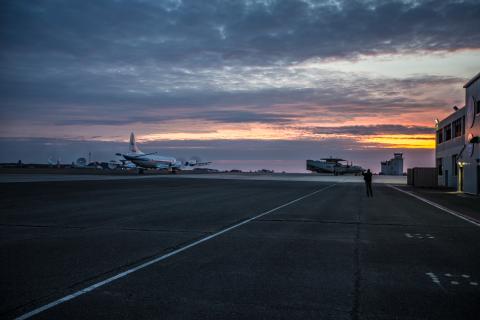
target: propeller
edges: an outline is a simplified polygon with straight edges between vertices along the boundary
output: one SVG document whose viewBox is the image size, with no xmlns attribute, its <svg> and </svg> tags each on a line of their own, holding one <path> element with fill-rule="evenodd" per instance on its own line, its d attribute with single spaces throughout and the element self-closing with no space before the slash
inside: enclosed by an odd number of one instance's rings
<svg viewBox="0 0 480 320">
<path fill-rule="evenodd" d="M 181 157 L 176 157 L 176 160 L 182 163 L 182 164 L 186 163 L 186 162 L 185 158 Z"/>
</svg>

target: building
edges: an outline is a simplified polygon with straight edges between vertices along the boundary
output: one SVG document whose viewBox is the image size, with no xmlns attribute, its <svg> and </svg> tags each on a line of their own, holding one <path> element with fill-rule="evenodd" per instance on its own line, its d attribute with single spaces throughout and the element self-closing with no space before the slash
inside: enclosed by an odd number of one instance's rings
<svg viewBox="0 0 480 320">
<path fill-rule="evenodd" d="M 464 141 L 465 145 L 458 159 L 460 191 L 473 194 L 480 194 L 480 111 L 480 72 L 464 85 L 465 90 L 465 130 Z"/>
<path fill-rule="evenodd" d="M 480 83 L 480 73 L 479 73 L 464 85 L 465 91 L 465 106 L 460 109 L 456 109 L 454 113 L 441 121 L 437 122 L 436 143 L 436 166 L 439 185 L 457 188 L 457 190 L 473 194 L 480 194 Z"/>
<path fill-rule="evenodd" d="M 465 125 L 465 107 L 457 110 L 446 118 L 437 123 L 436 134 L 436 150 L 435 155 L 438 180 L 438 185 L 447 187 L 458 188 L 458 158 L 464 147 Z"/>
<path fill-rule="evenodd" d="M 381 162 L 381 170 L 380 174 L 385 175 L 403 175 L 403 154 L 401 153 L 394 153 L 394 158 L 391 159 L 386 161 Z"/>
</svg>

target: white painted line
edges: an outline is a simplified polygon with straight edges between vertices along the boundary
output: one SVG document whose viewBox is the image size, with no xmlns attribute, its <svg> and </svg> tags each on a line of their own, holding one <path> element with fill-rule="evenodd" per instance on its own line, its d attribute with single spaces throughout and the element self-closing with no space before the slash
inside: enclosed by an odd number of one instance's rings
<svg viewBox="0 0 480 320">
<path fill-rule="evenodd" d="M 444 292 L 446 292 L 445 288 L 442 286 L 440 281 L 436 275 L 432 272 L 429 272 L 425 274 L 430 277 L 433 283 L 437 284 Z"/>
<path fill-rule="evenodd" d="M 431 278 L 433 282 L 438 283 L 440 283 L 440 281 L 439 281 L 437 276 L 434 273 L 430 272 L 425 274 L 427 275 Z"/>
<path fill-rule="evenodd" d="M 408 238 L 422 239 L 426 238 L 430 239 L 434 239 L 435 237 L 429 234 L 426 234 L 424 237 L 423 235 L 419 233 L 413 234 L 413 235 L 409 233 L 405 233 L 405 236 Z"/>
<path fill-rule="evenodd" d="M 416 198 L 441 210 L 473 224 L 477 226 L 478 227 L 480 227 L 480 221 L 478 221 L 470 217 L 468 217 L 462 214 L 455 211 L 442 206 L 432 201 L 426 199 L 411 192 L 406 191 L 392 185 L 388 185 L 388 186 L 401 192 Z"/>
<path fill-rule="evenodd" d="M 85 288 L 40 307 L 22 315 L 16 318 L 18 320 L 28 319 L 44 311 L 71 300 L 96 289 L 144 268 L 168 258 L 216 237 L 239 227 L 261 217 L 307 198 L 336 185 L 337 184 L 333 184 L 310 193 L 289 202 L 245 220 L 241 222 L 210 235 L 166 254 L 146 262 L 140 265 L 130 269 L 111 277 Z"/>
<path fill-rule="evenodd" d="M 470 282 L 470 285 L 477 286 L 478 286 L 478 283 L 476 282 Z"/>
</svg>

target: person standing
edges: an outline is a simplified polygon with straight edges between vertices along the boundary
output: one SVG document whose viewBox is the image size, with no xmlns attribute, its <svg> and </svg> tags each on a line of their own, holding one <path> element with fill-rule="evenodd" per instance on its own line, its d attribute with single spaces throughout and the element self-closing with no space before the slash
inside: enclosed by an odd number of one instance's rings
<svg viewBox="0 0 480 320">
<path fill-rule="evenodd" d="M 368 172 L 362 172 L 363 178 L 364 176 L 365 186 L 366 184 L 367 197 L 373 197 L 372 184 L 372 174 L 369 168 L 367 171 Z"/>
</svg>

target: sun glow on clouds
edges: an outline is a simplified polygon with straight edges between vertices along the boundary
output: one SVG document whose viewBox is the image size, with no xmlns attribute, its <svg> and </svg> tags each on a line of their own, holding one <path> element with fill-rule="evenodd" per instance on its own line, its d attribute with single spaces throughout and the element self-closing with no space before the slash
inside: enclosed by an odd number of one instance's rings
<svg viewBox="0 0 480 320">
<path fill-rule="evenodd" d="M 162 134 L 151 130 L 142 138 L 148 141 L 157 140 L 229 140 L 244 139 L 267 140 L 314 140 L 346 138 L 356 142 L 360 148 L 407 148 L 434 149 L 434 135 L 406 134 L 399 133 L 360 135 L 332 134 L 317 134 L 310 132 L 307 128 L 318 125 L 334 123 L 338 127 L 353 125 L 366 126 L 373 124 L 396 124 L 424 126 L 431 126 L 434 118 L 448 115 L 451 106 L 461 103 L 462 93 L 461 84 L 464 78 L 468 77 L 472 69 L 480 69 L 480 50 L 464 50 L 454 52 L 427 52 L 398 54 L 364 55 L 355 59 L 331 60 L 311 59 L 303 62 L 286 65 L 250 67 L 226 67 L 215 70 L 206 69 L 197 71 L 184 78 L 185 83 L 177 82 L 173 90 L 191 87 L 195 83 L 205 90 L 219 90 L 225 92 L 252 92 L 264 90 L 314 90 L 312 101 L 301 102 L 296 107 L 294 101 L 282 101 L 268 106 L 267 111 L 282 112 L 291 123 L 279 123 L 265 124 L 253 119 L 245 123 L 232 125 L 221 121 L 211 122 L 206 119 L 202 122 L 204 130 L 192 130 L 199 127 L 199 122 L 186 119 L 181 127 L 186 129 L 182 130 L 171 121 L 172 126 L 165 124 Z M 345 96 L 340 95 L 343 87 Z M 330 92 L 337 96 L 329 97 Z M 200 77 L 202 83 L 197 82 Z"/>
<path fill-rule="evenodd" d="M 281 128 L 277 126 L 258 124 L 244 124 L 242 125 L 238 125 L 237 128 L 215 128 L 208 132 L 192 132 L 187 130 L 179 132 L 152 133 L 141 136 L 141 140 L 148 141 L 189 140 L 239 140 L 243 139 L 262 140 L 295 140 L 302 136 L 302 131 L 294 128 Z"/>
<path fill-rule="evenodd" d="M 221 68 L 169 69 L 160 70 L 150 66 L 125 67 L 114 69 L 94 69 L 99 74 L 119 74 L 127 77 L 128 91 L 136 100 L 152 94 L 152 106 L 131 114 L 131 108 L 125 120 L 115 122 L 115 115 L 107 114 L 104 124 L 97 115 L 94 120 L 84 117 L 66 124 L 58 123 L 54 132 L 68 138 L 70 132 L 90 132 L 98 137 L 91 140 L 114 141 L 124 141 L 131 130 L 136 131 L 139 139 L 146 141 L 203 140 L 311 140 L 346 139 L 355 143 L 358 148 L 405 148 L 434 149 L 434 136 L 396 133 L 360 134 L 317 133 L 311 132 L 309 128 L 328 124 L 334 127 L 400 124 L 407 126 L 432 126 L 434 118 L 446 116 L 454 104 L 461 105 L 463 98 L 462 80 L 471 76 L 472 71 L 480 68 L 480 49 L 463 51 L 425 54 L 406 54 L 361 56 L 356 59 L 330 60 L 312 59 L 302 62 L 283 65 L 253 66 L 225 66 Z M 208 102 L 198 106 L 187 99 L 186 107 L 177 106 L 175 98 L 194 94 Z M 26 131 L 12 121 L 5 135 L 20 136 Z M 52 132 L 48 126 L 30 124 L 29 128 L 38 134 L 43 131 Z M 165 99 L 172 99 L 172 106 L 166 104 L 159 107 L 154 104 Z M 71 113 L 73 121 L 78 115 Z"/>
<path fill-rule="evenodd" d="M 370 134 L 366 135 L 323 133 L 316 133 L 300 128 L 294 128 L 290 127 L 280 128 L 277 126 L 267 126 L 259 124 L 255 126 L 249 125 L 245 125 L 241 128 L 220 129 L 209 132 L 194 132 L 156 133 L 152 133 L 140 136 L 138 140 L 147 142 L 156 141 L 197 140 L 201 141 L 218 140 L 285 140 L 290 141 L 313 140 L 321 141 L 327 139 L 333 139 L 350 140 L 356 146 L 355 149 L 383 148 L 426 149 L 433 149 L 435 145 L 434 134 Z"/>
<path fill-rule="evenodd" d="M 431 149 L 435 148 L 435 139 L 434 135 L 417 134 L 413 135 L 404 135 L 399 134 L 395 135 L 381 135 L 361 137 L 359 140 L 367 149 L 370 144 L 374 147 L 391 148 L 418 149 Z"/>
</svg>

